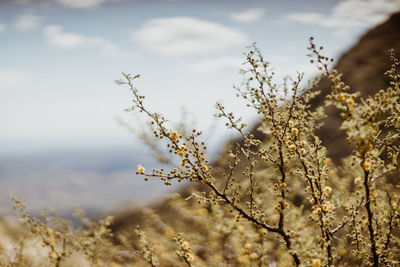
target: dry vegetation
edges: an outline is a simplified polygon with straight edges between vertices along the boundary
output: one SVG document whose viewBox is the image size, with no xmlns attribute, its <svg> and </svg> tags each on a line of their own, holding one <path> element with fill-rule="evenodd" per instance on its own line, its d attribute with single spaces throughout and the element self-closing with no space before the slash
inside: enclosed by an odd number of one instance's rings
<svg viewBox="0 0 400 267">
<path fill-rule="evenodd" d="M 217 166 L 207 161 L 207 148 L 202 139 L 202 133 L 195 129 L 186 133 L 170 128 L 164 117 L 147 109 L 145 99 L 133 85 L 138 75 L 124 74 L 119 84 L 126 86 L 132 91 L 134 106 L 128 109 L 138 111 L 149 119 L 150 135 L 154 136 L 157 147 L 166 148 L 172 168 L 148 170 L 148 166 L 138 166 L 137 172 L 147 179 L 160 179 L 168 186 L 173 180 L 186 181 L 201 185 L 184 197 L 177 192 L 164 202 L 170 213 L 162 218 L 150 208 L 143 208 L 138 228 L 112 232 L 111 216 L 94 223 L 81 216 L 84 227 L 74 229 L 68 221 L 44 214 L 42 221 L 32 217 L 18 199 L 14 199 L 15 207 L 21 211 L 24 228 L 14 235 L 14 249 L 3 250 L 0 263 L 5 266 L 141 266 L 147 264 L 152 266 L 268 266 L 274 263 L 279 266 L 400 266 L 400 182 L 398 177 L 400 121 L 400 64 L 393 51 L 390 51 L 390 67 L 386 74 L 391 86 L 373 95 L 361 98 L 358 93 L 351 93 L 349 86 L 342 81 L 341 74 L 330 66 L 333 60 L 324 56 L 311 37 L 309 49 L 312 63 L 320 70 L 321 77 L 329 78 L 331 90 L 325 97 L 325 105 L 312 108 L 310 103 L 321 93 L 316 90 L 319 78 L 304 82 L 303 74 L 290 78 L 282 85 L 276 85 L 269 65 L 256 47 L 252 46 L 246 54 L 246 61 L 241 72 L 244 78 L 243 83 L 235 89 L 238 96 L 246 100 L 249 108 L 255 109 L 262 119 L 259 129 L 266 137 L 262 139 L 244 130 L 247 125 L 220 103 L 216 104 L 217 114 L 231 130 L 238 132 L 243 139 L 225 150 Z M 349 148 L 353 153 L 338 164 L 327 156 L 328 152 L 316 134 L 320 128 L 328 106 L 339 109 L 342 119 L 341 127 L 348 139 L 340 145 Z"/>
</svg>

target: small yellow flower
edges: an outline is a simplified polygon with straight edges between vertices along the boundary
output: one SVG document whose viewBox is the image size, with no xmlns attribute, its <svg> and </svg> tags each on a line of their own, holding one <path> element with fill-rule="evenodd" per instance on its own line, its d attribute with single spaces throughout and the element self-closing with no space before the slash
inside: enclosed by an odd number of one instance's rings
<svg viewBox="0 0 400 267">
<path fill-rule="evenodd" d="M 185 167 L 185 165 L 186 165 L 184 161 L 181 161 L 180 164 L 181 167 Z"/>
<path fill-rule="evenodd" d="M 306 149 L 302 148 L 300 149 L 300 153 L 303 157 L 307 152 Z"/>
<path fill-rule="evenodd" d="M 185 145 L 181 145 L 180 148 L 182 150 L 186 150 L 187 148 Z"/>
<path fill-rule="evenodd" d="M 313 259 L 312 262 L 311 261 L 313 267 L 320 267 L 321 265 L 321 260 L 319 259 Z"/>
<path fill-rule="evenodd" d="M 297 148 L 296 144 L 291 144 L 290 146 L 289 144 L 289 148 L 291 151 L 295 151 Z"/>
<path fill-rule="evenodd" d="M 292 128 L 291 131 L 293 135 L 297 136 L 299 132 L 300 131 L 296 128 Z"/>
<path fill-rule="evenodd" d="M 326 194 L 330 194 L 332 192 L 332 188 L 329 186 L 325 186 L 324 191 Z"/>
<path fill-rule="evenodd" d="M 139 164 L 137 167 L 137 173 L 139 174 L 143 174 L 145 172 L 145 168 L 141 165 Z"/>
<path fill-rule="evenodd" d="M 175 139 L 175 137 L 176 139 L 179 135 L 178 131 L 172 131 L 170 134 L 171 138 Z"/>
<path fill-rule="evenodd" d="M 330 210 L 332 206 L 330 202 L 328 201 L 324 203 L 323 206 L 323 210 L 326 211 Z"/>
<path fill-rule="evenodd" d="M 261 156 L 261 160 L 266 162 L 268 160 L 266 156 L 262 155 L 264 156 Z"/>
<path fill-rule="evenodd" d="M 363 166 L 363 167 L 365 171 L 369 171 L 371 167 L 371 160 L 368 158 L 364 161 Z"/>
<path fill-rule="evenodd" d="M 202 164 L 201 169 L 203 172 L 207 172 L 209 168 L 207 167 L 209 166 L 203 165 Z"/>
<path fill-rule="evenodd" d="M 350 106 L 354 105 L 354 103 L 355 103 L 353 98 L 348 98 L 346 101 L 346 103 Z"/>
<path fill-rule="evenodd" d="M 354 183 L 355 185 L 359 185 L 361 182 L 361 177 L 358 177 L 354 179 Z"/>
<path fill-rule="evenodd" d="M 280 183 L 280 187 L 282 188 L 286 188 L 286 183 Z"/>
<path fill-rule="evenodd" d="M 319 214 L 320 212 L 321 214 L 321 208 L 319 207 L 317 208 L 315 208 L 312 213 L 314 214 L 312 215 L 316 215 L 315 216 Z"/>
<path fill-rule="evenodd" d="M 376 190 L 372 189 L 370 191 L 370 196 L 373 196 L 371 197 L 375 196 L 375 191 Z"/>
<path fill-rule="evenodd" d="M 343 93 L 339 93 L 337 96 L 337 100 L 341 101 L 345 100 L 345 95 Z"/>
<path fill-rule="evenodd" d="M 307 186 L 306 190 L 309 192 L 313 191 L 312 190 L 311 186 Z"/>
<path fill-rule="evenodd" d="M 189 243 L 186 241 L 185 240 L 182 244 L 182 248 L 186 250 L 189 248 Z"/>
<path fill-rule="evenodd" d="M 177 154 L 178 154 L 179 157 L 183 157 L 185 154 L 185 153 L 183 150 L 179 150 Z"/>
</svg>

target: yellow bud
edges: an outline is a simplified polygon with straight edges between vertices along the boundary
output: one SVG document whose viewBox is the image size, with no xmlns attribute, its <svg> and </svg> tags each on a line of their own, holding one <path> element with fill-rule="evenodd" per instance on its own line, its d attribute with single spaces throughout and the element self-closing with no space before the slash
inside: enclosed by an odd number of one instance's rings
<svg viewBox="0 0 400 267">
<path fill-rule="evenodd" d="M 182 244 L 182 248 L 186 250 L 189 248 L 189 243 L 186 241 L 185 240 Z"/>
<path fill-rule="evenodd" d="M 343 93 L 339 93 L 337 96 L 337 100 L 342 101 L 346 100 L 345 99 L 345 95 Z"/>
<path fill-rule="evenodd" d="M 375 193 L 374 189 L 371 189 L 370 192 L 370 196 L 374 196 L 375 194 Z"/>
<path fill-rule="evenodd" d="M 358 177 L 354 179 L 354 183 L 355 185 L 359 185 L 361 182 L 361 177 Z"/>
<path fill-rule="evenodd" d="M 326 194 L 330 194 L 332 192 L 332 188 L 329 186 L 325 186 L 324 191 Z"/>
<path fill-rule="evenodd" d="M 312 262 L 312 266 L 315 267 L 320 267 L 321 265 L 321 260 L 319 259 L 313 259 Z"/>
<path fill-rule="evenodd" d="M 369 171 L 371 167 L 371 161 L 370 159 L 366 159 L 363 164 L 363 167 L 365 171 Z"/>
<path fill-rule="evenodd" d="M 322 211 L 320 207 L 316 208 L 315 208 L 312 213 L 314 214 L 312 215 L 316 215 L 315 216 L 319 214 L 320 212 L 321 214 L 321 210 Z"/>
<path fill-rule="evenodd" d="M 323 204 L 323 210 L 326 211 L 330 210 L 332 205 L 331 204 L 328 200 L 327 202 Z"/>
<path fill-rule="evenodd" d="M 346 101 L 346 103 L 350 106 L 354 105 L 354 103 L 355 103 L 353 98 L 348 98 Z"/>
<path fill-rule="evenodd" d="M 297 148 L 296 144 L 291 144 L 290 146 L 289 144 L 289 148 L 291 151 L 295 151 Z"/>
<path fill-rule="evenodd" d="M 139 174 L 143 174 L 145 172 L 145 168 L 141 165 L 139 164 L 137 167 L 137 173 Z"/>
<path fill-rule="evenodd" d="M 297 136 L 299 132 L 300 131 L 296 128 L 292 128 L 291 131 L 293 135 Z"/>
<path fill-rule="evenodd" d="M 179 135 L 178 131 L 172 131 L 170 134 L 171 138 L 175 139 L 175 137 L 176 139 Z"/>
</svg>

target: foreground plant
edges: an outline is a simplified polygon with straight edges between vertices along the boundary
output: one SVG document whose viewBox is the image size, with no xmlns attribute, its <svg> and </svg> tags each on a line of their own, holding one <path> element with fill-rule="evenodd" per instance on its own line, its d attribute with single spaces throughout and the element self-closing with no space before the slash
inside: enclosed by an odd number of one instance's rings
<svg viewBox="0 0 400 267">
<path fill-rule="evenodd" d="M 311 61 L 332 83 L 331 93 L 326 96 L 326 106 L 333 105 L 342 112 L 343 122 L 341 128 L 346 132 L 348 144 L 353 148 L 352 156 L 344 160 L 342 165 L 336 167 L 327 156 L 327 152 L 316 133 L 325 115 L 323 107 L 311 108 L 311 101 L 319 94 L 317 90 L 318 78 L 304 85 L 303 74 L 299 74 L 281 87 L 273 83 L 273 75 L 259 50 L 254 45 L 247 54 L 245 67 L 241 72 L 244 77 L 243 85 L 237 88 L 237 95 L 248 101 L 248 107 L 255 109 L 262 118 L 262 124 L 258 130 L 263 132 L 267 138 L 260 140 L 244 130 L 245 124 L 231 112 L 227 111 L 221 103 L 216 104 L 218 117 L 225 119 L 227 128 L 232 129 L 241 135 L 243 142 L 235 144 L 225 157 L 225 173 L 213 170 L 206 156 L 206 145 L 201 140 L 201 132 L 194 129 L 190 135 L 184 135 L 173 129 L 168 128 L 166 119 L 160 114 L 151 112 L 144 104 L 144 98 L 133 85 L 135 79 L 139 77 L 124 73 L 119 83 L 128 85 L 133 95 L 134 106 L 128 110 L 138 110 L 150 118 L 151 131 L 168 149 L 171 154 L 179 160 L 179 165 L 168 171 L 157 169 L 148 172 L 139 164 L 137 173 L 147 178 L 154 177 L 162 179 L 166 185 L 170 185 L 172 180 L 184 180 L 205 185 L 207 190 L 191 195 L 207 209 L 218 209 L 224 214 L 223 219 L 229 221 L 233 216 L 237 223 L 246 222 L 247 227 L 244 231 L 252 247 L 255 240 L 251 237 L 257 230 L 264 234 L 256 242 L 258 248 L 249 259 L 260 264 L 267 263 L 274 253 L 277 262 L 286 262 L 287 254 L 295 265 L 305 264 L 317 266 L 332 266 L 341 263 L 355 263 L 375 266 L 400 264 L 399 214 L 399 183 L 398 176 L 390 181 L 385 178 L 398 170 L 400 111 L 399 64 L 392 50 L 389 55 L 393 65 L 386 74 L 391 80 L 391 87 L 365 99 L 360 99 L 358 93 L 351 93 L 348 85 L 341 81 L 341 75 L 335 70 L 331 70 L 330 65 L 333 60 L 321 54 L 322 47 L 317 48 L 311 37 L 309 46 Z M 207 265 L 209 255 L 203 255 L 198 261 Z M 276 245 L 281 250 L 286 253 L 276 253 Z M 233 229 L 230 235 L 237 235 Z"/>
<path fill-rule="evenodd" d="M 264 135 L 261 139 L 246 131 L 246 123 L 229 111 L 220 103 L 216 103 L 217 117 L 223 119 L 227 128 L 237 132 L 241 137 L 241 141 L 227 146 L 218 161 L 212 164 L 207 159 L 207 148 L 200 131 L 171 127 L 162 115 L 149 110 L 134 84 L 139 75 L 124 74 L 119 84 L 128 86 L 133 95 L 133 107 L 126 109 L 138 111 L 148 117 L 150 130 L 144 139 L 157 154 L 166 151 L 169 155 L 156 156 L 171 165 L 170 170 L 160 169 L 146 170 L 146 166 L 138 165 L 137 173 L 146 179 L 159 178 L 168 186 L 174 180 L 192 182 L 191 192 L 183 196 L 177 193 L 173 194 L 161 204 L 158 213 L 147 207 L 141 209 L 140 227 L 113 232 L 111 228 L 112 218 L 108 217 L 96 223 L 82 219 L 84 228 L 73 228 L 69 222 L 48 215 L 41 220 L 31 217 L 20 200 L 14 199 L 16 209 L 20 210 L 26 231 L 18 240 L 14 253 L 1 253 L 0 266 L 140 266 L 147 264 L 155 266 L 268 266 L 273 263 L 281 266 L 400 266 L 400 183 L 399 179 L 400 123 L 400 84 L 399 61 L 390 50 L 391 67 L 386 74 L 390 82 L 390 87 L 366 98 L 362 98 L 341 80 L 341 75 L 331 67 L 333 60 L 323 55 L 311 37 L 309 48 L 311 61 L 321 72 L 322 77 L 306 82 L 303 73 L 288 79 L 281 85 L 276 85 L 269 64 L 254 45 L 246 54 L 246 61 L 241 72 L 244 78 L 242 85 L 235 88 L 238 96 L 247 101 L 247 107 L 255 109 L 262 119 L 258 130 Z M 326 106 L 332 106 L 339 110 L 343 119 L 341 129 L 347 134 L 347 142 L 341 145 L 351 147 L 353 153 L 338 164 L 329 158 L 329 152 L 316 134 L 326 116 Z M 320 93 L 317 89 L 320 78 L 329 79 L 331 83 L 330 91 L 325 98 L 325 105 L 314 107 L 313 101 Z M 28 255 L 32 241 L 45 247 L 39 260 Z"/>
</svg>

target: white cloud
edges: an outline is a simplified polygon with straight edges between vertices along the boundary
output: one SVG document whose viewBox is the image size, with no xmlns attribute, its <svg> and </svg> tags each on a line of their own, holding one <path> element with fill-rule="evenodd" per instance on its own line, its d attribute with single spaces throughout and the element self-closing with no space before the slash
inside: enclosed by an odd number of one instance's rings
<svg viewBox="0 0 400 267">
<path fill-rule="evenodd" d="M 219 24 L 191 17 L 174 17 L 168 18 L 153 19 L 148 21 L 137 31 L 132 34 L 133 39 L 138 41 L 156 51 L 167 54 L 176 54 L 193 53 L 210 51 L 245 43 L 248 39 L 245 34 L 235 29 Z"/>
<path fill-rule="evenodd" d="M 62 27 L 63 26 L 55 25 L 44 26 L 43 32 L 49 44 L 55 47 L 66 49 L 70 50 L 85 47 L 94 47 L 98 48 L 103 52 L 107 54 L 115 56 L 121 58 L 126 58 L 131 57 L 134 55 L 127 52 L 123 52 L 118 46 L 107 40 L 103 38 L 97 37 L 89 37 L 81 34 L 75 33 L 65 33 Z"/>
<path fill-rule="evenodd" d="M 101 46 L 105 43 L 104 39 L 96 37 L 87 37 L 83 35 L 75 33 L 68 33 L 64 32 L 62 26 L 56 25 L 51 25 L 44 27 L 44 34 L 47 39 L 48 43 L 56 47 L 67 49 L 74 49 L 79 47 L 90 46 Z"/>
<path fill-rule="evenodd" d="M 108 2 L 112 2 L 125 1 L 123 0 L 8 0 L 11 2 L 13 1 L 19 4 L 41 4 L 45 5 L 53 3 L 59 5 L 69 8 L 84 9 L 92 8 L 103 4 Z"/>
<path fill-rule="evenodd" d="M 109 1 L 110 0 L 52 0 L 55 1 L 57 3 L 67 7 L 76 8 L 89 8 L 97 6 Z"/>
<path fill-rule="evenodd" d="M 26 31 L 34 29 L 38 27 L 43 19 L 43 17 L 30 13 L 25 13 L 18 17 L 16 21 L 15 22 L 15 28 L 21 31 Z"/>
<path fill-rule="evenodd" d="M 220 72 L 229 72 L 236 71 L 236 72 L 242 67 L 243 59 L 244 58 L 236 57 L 223 57 L 219 58 L 208 60 L 201 61 L 194 65 L 193 69 L 197 72 L 206 74 Z"/>
<path fill-rule="evenodd" d="M 230 17 L 234 20 L 238 22 L 242 22 L 247 23 L 256 21 L 260 19 L 264 15 L 266 10 L 263 8 L 252 8 L 241 12 L 234 12 L 230 13 Z"/>
<path fill-rule="evenodd" d="M 8 93 L 12 93 L 14 92 L 16 88 L 25 86 L 29 81 L 31 81 L 34 75 L 30 72 L 25 70 L 19 69 L 0 69 L 0 89 L 2 94 Z"/>
<path fill-rule="evenodd" d="M 388 15 L 396 11 L 400 10 L 400 1 L 396 0 L 343 0 L 334 6 L 330 14 L 314 13 L 293 13 L 287 14 L 284 18 L 291 21 L 307 24 L 315 24 L 326 27 L 338 28 L 367 27 L 381 22 L 386 19 Z"/>
</svg>

